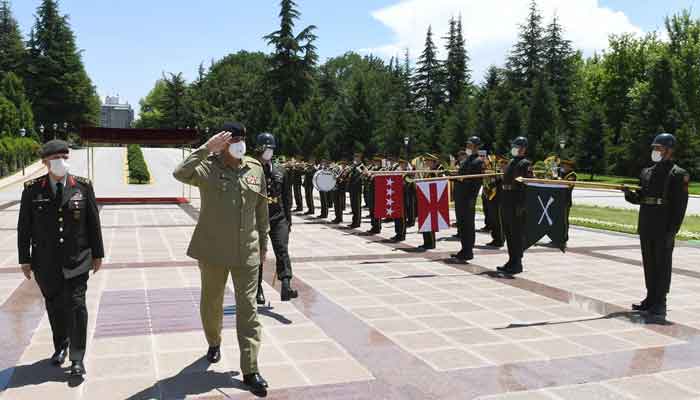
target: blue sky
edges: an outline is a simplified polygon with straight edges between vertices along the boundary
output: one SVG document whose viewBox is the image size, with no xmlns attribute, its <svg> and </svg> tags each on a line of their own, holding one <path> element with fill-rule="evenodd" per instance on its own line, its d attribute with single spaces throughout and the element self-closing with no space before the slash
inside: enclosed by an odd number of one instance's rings
<svg viewBox="0 0 700 400">
<path fill-rule="evenodd" d="M 184 72 L 188 79 L 194 78 L 199 62 L 218 58 L 241 49 L 269 51 L 261 37 L 277 28 L 278 1 L 202 0 L 196 2 L 181 0 L 60 0 L 61 13 L 68 14 L 88 71 L 101 96 L 117 94 L 134 105 L 147 93 L 163 72 Z M 501 64 L 516 35 L 516 23 L 523 20 L 528 0 L 297 0 L 303 17 L 298 26 L 318 25 L 318 47 L 322 60 L 353 50 L 376 53 L 386 58 L 408 47 L 414 55 L 420 48 L 429 23 L 441 36 L 450 15 L 463 15 L 465 22 L 466 37 L 470 47 L 475 80 L 479 81 L 489 64 Z M 663 16 L 691 7 L 697 17 L 700 0 L 539 0 L 540 5 L 547 18 L 555 12 L 561 18 L 575 44 L 588 53 L 604 47 L 606 34 L 626 31 L 645 32 L 663 27 Z M 12 8 L 26 37 L 34 21 L 33 16 L 41 0 L 12 0 Z"/>
</svg>

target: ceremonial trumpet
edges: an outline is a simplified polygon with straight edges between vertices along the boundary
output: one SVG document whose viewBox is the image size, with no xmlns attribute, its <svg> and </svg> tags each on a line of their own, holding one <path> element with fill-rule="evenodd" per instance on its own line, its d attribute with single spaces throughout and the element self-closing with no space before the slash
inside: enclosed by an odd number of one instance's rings
<svg viewBox="0 0 700 400">
<path fill-rule="evenodd" d="M 577 181 L 547 179 L 529 178 L 519 177 L 514 180 L 526 184 L 532 183 L 547 184 L 575 187 L 602 190 L 639 190 L 640 186 L 636 185 L 622 184 L 616 184 L 600 183 Z"/>
</svg>

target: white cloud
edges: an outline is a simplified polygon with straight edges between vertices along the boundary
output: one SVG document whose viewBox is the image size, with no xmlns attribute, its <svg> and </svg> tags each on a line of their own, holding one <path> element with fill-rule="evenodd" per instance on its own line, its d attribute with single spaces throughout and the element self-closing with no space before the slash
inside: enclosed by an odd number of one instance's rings
<svg viewBox="0 0 700 400">
<path fill-rule="evenodd" d="M 529 1 L 525 0 L 403 0 L 398 3 L 372 12 L 373 17 L 391 29 L 394 33 L 393 41 L 380 46 L 361 50 L 383 56 L 401 55 L 407 47 L 414 60 L 423 49 L 427 27 L 431 25 L 438 46 L 443 53 L 444 41 L 439 38 L 446 35 L 450 16 L 462 16 L 464 32 L 472 62 L 471 66 L 475 80 L 480 81 L 486 68 L 491 64 L 502 65 L 518 34 L 518 26 L 525 21 L 528 13 Z M 598 0 L 539 0 L 538 5 L 544 17 L 544 25 L 548 24 L 555 12 L 565 29 L 565 36 L 573 42 L 575 48 L 583 50 L 589 56 L 593 51 L 606 49 L 609 35 L 627 32 L 639 34 L 643 31 L 633 24 L 623 12 L 615 11 L 600 5 Z"/>
</svg>

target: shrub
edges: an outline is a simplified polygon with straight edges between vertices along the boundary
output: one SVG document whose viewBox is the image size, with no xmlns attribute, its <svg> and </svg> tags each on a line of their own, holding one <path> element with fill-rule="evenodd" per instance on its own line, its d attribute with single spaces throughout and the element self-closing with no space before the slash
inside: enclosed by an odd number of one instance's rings
<svg viewBox="0 0 700 400">
<path fill-rule="evenodd" d="M 23 165 L 28 165 L 39 158 L 39 150 L 40 146 L 38 142 L 30 138 L 26 138 L 9 136 L 0 137 L 0 176 L 7 176 L 22 168 Z"/>
<path fill-rule="evenodd" d="M 129 182 L 142 184 L 150 182 L 150 175 L 141 149 L 139 145 L 132 144 L 127 147 L 127 157 L 129 173 Z"/>
</svg>

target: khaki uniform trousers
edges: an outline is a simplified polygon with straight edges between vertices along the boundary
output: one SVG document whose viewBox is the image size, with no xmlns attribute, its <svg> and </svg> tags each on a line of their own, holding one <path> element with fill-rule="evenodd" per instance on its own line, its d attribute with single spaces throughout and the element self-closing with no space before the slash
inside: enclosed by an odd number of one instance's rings
<svg viewBox="0 0 700 400">
<path fill-rule="evenodd" d="M 236 330 L 240 353 L 240 365 L 241 371 L 244 375 L 259 372 L 257 362 L 260 345 L 261 325 L 258 319 L 255 297 L 257 292 L 258 276 L 258 267 L 241 266 L 227 267 L 211 265 L 200 262 L 199 265 L 201 277 L 201 292 L 200 311 L 204 331 L 209 346 L 217 346 L 221 344 L 221 334 L 223 319 L 223 307 L 224 293 L 229 273 L 233 281 L 236 306 Z"/>
</svg>

